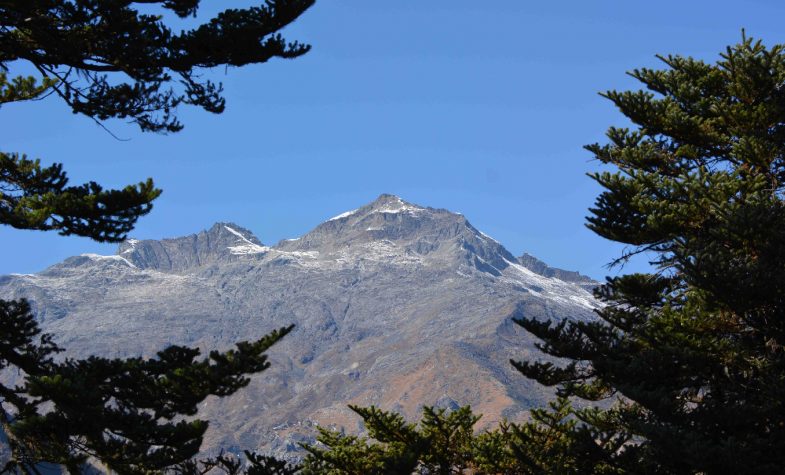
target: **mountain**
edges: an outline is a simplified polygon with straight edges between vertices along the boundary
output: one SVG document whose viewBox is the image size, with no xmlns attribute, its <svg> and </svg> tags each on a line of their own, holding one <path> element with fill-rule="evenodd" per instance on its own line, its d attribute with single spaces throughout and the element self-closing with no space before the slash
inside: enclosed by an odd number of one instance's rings
<svg viewBox="0 0 785 475">
<path fill-rule="evenodd" d="M 545 277 L 555 278 L 567 282 L 575 283 L 590 292 L 599 284 L 596 281 L 575 271 L 567 271 L 562 269 L 551 267 L 537 258 L 527 253 L 525 253 L 517 258 L 517 262 L 533 272 Z"/>
<path fill-rule="evenodd" d="M 411 204 L 391 195 L 382 195 L 370 204 L 329 219 L 300 238 L 266 246 L 248 230 L 231 223 L 219 223 L 197 234 L 173 239 L 125 241 L 114 256 L 84 255 L 69 258 L 37 274 L 0 276 L 0 298 L 30 298 L 42 327 L 75 357 L 97 354 L 108 356 L 150 355 L 170 344 L 192 345 L 204 350 L 229 348 L 237 341 L 257 338 L 275 328 L 294 323 L 297 329 L 269 352 L 274 366 L 233 397 L 207 400 L 199 414 L 211 420 L 204 451 L 260 449 L 295 458 L 299 441 L 312 439 L 315 424 L 357 432 L 363 428 L 346 404 L 376 405 L 416 419 L 423 404 L 451 407 L 468 404 L 483 415 L 482 425 L 524 417 L 527 408 L 544 405 L 551 393 L 515 373 L 508 360 L 536 356 L 533 339 L 511 322 L 511 316 L 524 315 L 545 319 L 591 319 L 598 304 L 586 288 L 596 284 L 580 274 L 555 269 L 528 255 L 516 258 L 499 243 L 475 228 L 461 214 Z"/>
</svg>

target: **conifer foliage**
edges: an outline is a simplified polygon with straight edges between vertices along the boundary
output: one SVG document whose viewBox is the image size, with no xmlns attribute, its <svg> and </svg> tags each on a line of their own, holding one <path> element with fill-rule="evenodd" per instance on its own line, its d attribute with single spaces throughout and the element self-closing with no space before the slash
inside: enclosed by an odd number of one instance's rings
<svg viewBox="0 0 785 475">
<path fill-rule="evenodd" d="M 68 179 L 60 164 L 42 167 L 39 160 L 30 160 L 24 155 L 0 152 L 0 223 L 20 229 L 37 230 L 54 230 L 63 235 L 75 235 L 88 237 L 100 242 L 115 242 L 123 240 L 139 218 L 152 210 L 152 201 L 160 195 L 161 191 L 155 188 L 151 179 L 136 185 L 130 185 L 121 190 L 104 190 L 99 184 L 92 182 L 77 186 L 68 186 Z"/>
<path fill-rule="evenodd" d="M 468 406 L 449 413 L 442 409 L 423 407 L 423 418 L 419 426 L 405 421 L 400 414 L 384 411 L 372 406 L 365 408 L 349 405 L 351 409 L 361 416 L 370 437 L 378 442 L 361 437 L 351 436 L 321 428 L 319 438 L 320 446 L 305 446 L 310 455 L 305 462 L 305 474 L 313 473 L 357 475 L 363 474 L 422 473 L 447 474 L 463 472 L 471 462 L 471 453 L 473 437 L 473 427 L 479 418 L 473 414 Z"/>
<path fill-rule="evenodd" d="M 585 147 L 601 162 L 616 169 L 591 175 L 604 189 L 588 217 L 588 227 L 602 236 L 629 246 L 621 261 L 639 253 L 652 257 L 656 272 L 611 278 L 595 293 L 605 304 L 597 321 L 549 323 L 523 318 L 517 322 L 541 339 L 544 352 L 573 362 L 561 367 L 539 362 L 515 363 L 524 375 L 558 388 L 559 394 L 595 401 L 611 398 L 618 400 L 611 410 L 577 411 L 583 423 L 564 433 L 573 438 L 587 432 L 596 445 L 578 456 L 622 473 L 780 473 L 785 465 L 785 169 L 785 46 L 768 47 L 746 36 L 741 43 L 727 48 L 715 65 L 681 55 L 661 57 L 665 69 L 639 69 L 629 73 L 647 88 L 643 91 L 610 92 L 604 93 L 635 126 L 608 129 L 608 142 Z"/>
<path fill-rule="evenodd" d="M 306 53 L 311 46 L 285 40 L 279 32 L 313 4 L 315 0 L 268 0 L 260 6 L 227 9 L 203 24 L 175 33 L 153 9 L 182 18 L 197 15 L 200 0 L 152 0 L 136 1 L 94 0 L 10 0 L 0 2 L 0 105 L 42 98 L 53 94 L 62 99 L 73 111 L 99 121 L 115 118 L 126 119 L 138 125 L 142 131 L 177 132 L 183 128 L 176 115 L 179 105 L 193 105 L 214 113 L 221 113 L 225 106 L 221 85 L 204 78 L 204 71 L 217 66 L 241 66 L 265 62 L 273 58 L 295 58 Z M 22 229 L 56 230 L 65 235 L 74 234 L 111 242 L 122 240 L 139 217 L 150 211 L 153 201 L 160 193 L 150 180 L 118 190 L 106 190 L 94 182 L 71 187 L 60 164 L 44 167 L 19 152 L 0 152 L 0 222 Z M 34 71 L 34 75 L 10 75 L 9 70 L 17 67 Z M 139 11 L 138 4 L 145 4 L 145 12 Z"/>
<path fill-rule="evenodd" d="M 225 105 L 221 85 L 202 78 L 201 70 L 218 66 L 240 66 L 265 62 L 272 58 L 294 58 L 306 53 L 310 46 L 284 40 L 278 31 L 299 17 L 315 0 L 268 0 L 260 6 L 227 9 L 208 21 L 193 28 L 176 32 L 163 21 L 163 15 L 150 12 L 152 6 L 160 7 L 161 12 L 183 18 L 197 15 L 201 0 L 150 0 L 128 1 L 104 0 L 8 0 L 0 3 L 0 67 L 19 61 L 29 63 L 38 74 L 38 78 L 21 76 L 8 80 L 7 75 L 0 77 L 0 98 L 22 100 L 37 97 L 48 92 L 58 95 L 76 112 L 102 121 L 111 118 L 128 118 L 145 131 L 175 132 L 183 128 L 175 115 L 179 104 L 195 105 L 213 113 L 223 112 Z M 148 4 L 144 12 L 139 11 L 137 4 Z"/>
<path fill-rule="evenodd" d="M 481 418 L 468 405 L 452 411 L 425 406 L 419 424 L 409 423 L 399 414 L 374 408 L 349 407 L 362 417 L 368 437 L 359 437 L 321 428 L 317 444 L 305 446 L 308 453 L 298 474 L 354 475 L 449 475 L 453 474 L 480 475 L 525 475 L 587 473 L 617 474 L 607 465 L 582 456 L 588 450 L 598 450 L 587 432 L 575 432 L 577 425 L 573 409 L 565 398 L 552 402 L 548 410 L 538 409 L 532 410 L 532 420 L 524 424 L 504 422 L 490 431 L 476 432 L 476 425 Z"/>
<path fill-rule="evenodd" d="M 0 422 L 9 441 L 12 457 L 5 469 L 34 472 L 38 463 L 47 462 L 64 466 L 72 473 L 81 473 L 82 467 L 90 458 L 119 473 L 146 473 L 165 470 L 186 462 L 198 452 L 207 426 L 207 421 L 182 419 L 196 414 L 198 404 L 210 395 L 228 396 L 249 383 L 248 375 L 260 372 L 269 367 L 265 351 L 293 328 L 284 328 L 253 342 L 239 342 L 234 350 L 224 352 L 212 351 L 207 358 L 199 359 L 199 350 L 180 346 L 171 346 L 159 352 L 155 359 L 111 359 L 92 357 L 82 360 L 67 359 L 59 362 L 53 357 L 62 350 L 53 342 L 51 336 L 41 333 L 26 301 L 0 301 L 0 365 L 23 371 L 26 377 L 22 386 L 0 385 L 3 409 L 0 413 Z"/>
<path fill-rule="evenodd" d="M 151 359 L 63 358 L 53 336 L 41 333 L 27 300 L 0 301 L 0 370 L 18 375 L 17 382 L 0 384 L 0 425 L 12 452 L 3 472 L 37 473 L 42 462 L 60 465 L 72 473 L 80 473 L 88 462 L 121 474 L 173 472 L 187 474 L 219 469 L 227 473 L 241 473 L 235 460 L 223 456 L 198 462 L 192 459 L 200 447 L 208 422 L 196 419 L 197 405 L 210 395 L 227 396 L 247 385 L 251 376 L 269 367 L 265 351 L 293 329 L 286 326 L 255 341 L 237 343 L 235 349 L 202 357 L 197 349 L 175 346 L 166 349 Z M 0 2 L 0 105 L 56 95 L 74 111 L 100 122 L 112 118 L 131 120 L 143 131 L 166 133 L 183 129 L 175 114 L 181 104 L 195 105 L 215 114 L 225 110 L 221 85 L 202 78 L 205 68 L 263 63 L 272 58 L 295 58 L 307 52 L 310 46 L 286 41 L 278 32 L 311 6 L 315 0 L 268 0 L 260 6 L 228 9 L 195 28 L 176 33 L 163 21 L 168 13 L 183 18 L 196 15 L 200 0 L 13 0 Z M 160 192 L 150 180 L 118 190 L 107 190 L 94 182 L 71 187 L 60 163 L 46 167 L 18 152 L 0 152 L 0 224 L 28 230 L 53 230 L 61 234 L 83 236 L 102 242 L 122 242 L 140 217 L 149 212 Z M 284 462 L 249 453 L 245 472 L 256 475 L 289 473 L 293 468 Z M 9 75 L 11 67 L 32 70 L 36 75 Z"/>
</svg>

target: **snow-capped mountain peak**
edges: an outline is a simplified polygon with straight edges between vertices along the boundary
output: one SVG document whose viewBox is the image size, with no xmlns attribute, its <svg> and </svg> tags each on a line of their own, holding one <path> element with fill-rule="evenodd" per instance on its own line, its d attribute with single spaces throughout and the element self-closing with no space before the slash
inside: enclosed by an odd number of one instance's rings
<svg viewBox="0 0 785 475">
<path fill-rule="evenodd" d="M 578 274 L 553 268 L 526 254 L 517 259 L 498 242 L 476 229 L 461 214 L 409 203 L 394 195 L 382 195 L 371 203 L 323 222 L 298 239 L 267 247 L 248 230 L 233 223 L 218 223 L 199 233 L 173 239 L 125 241 L 114 256 L 86 255 L 71 257 L 39 274 L 0 276 L 0 298 L 29 298 L 44 330 L 58 336 L 58 342 L 78 358 L 91 354 L 107 356 L 152 355 L 169 344 L 183 344 L 209 350 L 228 348 L 237 341 L 258 338 L 273 329 L 293 323 L 298 328 L 271 351 L 272 369 L 232 398 L 215 398 L 202 408 L 208 420 L 219 414 L 223 425 L 214 427 L 204 449 L 235 446 L 256 447 L 279 453 L 312 436 L 314 425 L 355 428 L 358 420 L 345 404 L 374 404 L 415 418 L 423 406 L 447 401 L 474 406 L 489 421 L 514 419 L 532 405 L 544 404 L 543 391 L 514 372 L 508 359 L 536 351 L 535 344 L 511 323 L 510 317 L 523 315 L 540 319 L 591 319 L 598 304 L 586 288 L 594 282 Z"/>
<path fill-rule="evenodd" d="M 230 259 L 234 256 L 260 253 L 268 249 L 252 232 L 233 223 L 218 222 L 208 229 L 188 236 L 158 240 L 146 240 L 130 239 L 120 244 L 116 255 L 123 257 L 140 269 L 151 269 L 167 272 L 181 272 L 192 268 Z"/>
</svg>

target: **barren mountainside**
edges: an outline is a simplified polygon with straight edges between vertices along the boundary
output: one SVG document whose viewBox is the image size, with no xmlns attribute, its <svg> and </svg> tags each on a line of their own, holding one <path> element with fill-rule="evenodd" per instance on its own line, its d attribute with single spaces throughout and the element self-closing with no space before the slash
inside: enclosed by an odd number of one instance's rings
<svg viewBox="0 0 785 475">
<path fill-rule="evenodd" d="M 74 356 L 97 354 L 107 356 L 151 355 L 169 344 L 195 345 L 203 349 L 227 349 L 239 340 L 255 339 L 274 329 L 294 322 L 296 330 L 270 351 L 273 366 L 232 397 L 207 400 L 199 415 L 212 421 L 203 450 L 258 449 L 295 457 L 298 441 L 309 440 L 317 423 L 356 432 L 363 428 L 346 404 L 377 405 L 416 418 L 423 404 L 453 407 L 468 404 L 484 416 L 480 424 L 494 424 L 503 418 L 523 418 L 528 407 L 543 405 L 550 395 L 515 372 L 508 359 L 530 357 L 535 351 L 532 339 L 510 321 L 513 315 L 524 315 L 547 319 L 588 319 L 597 305 L 588 289 L 595 283 L 577 273 L 555 269 L 526 254 L 518 258 L 470 224 L 464 216 L 444 210 L 418 206 L 386 194 L 369 204 L 326 221 L 299 238 L 267 246 L 238 224 L 218 223 L 195 235 L 172 239 L 125 241 L 114 256 L 84 255 L 69 258 L 37 274 L 0 276 L 0 298 L 29 298 L 43 328 Z"/>
</svg>

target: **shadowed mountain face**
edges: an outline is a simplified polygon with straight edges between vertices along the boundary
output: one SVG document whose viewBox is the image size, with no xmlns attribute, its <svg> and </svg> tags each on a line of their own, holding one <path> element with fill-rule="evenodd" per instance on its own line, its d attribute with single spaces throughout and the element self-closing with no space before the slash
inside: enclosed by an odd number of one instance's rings
<svg viewBox="0 0 785 475">
<path fill-rule="evenodd" d="M 141 269 L 149 269 L 172 273 L 182 273 L 194 268 L 214 263 L 230 261 L 233 255 L 237 254 L 237 249 L 250 247 L 261 246 L 261 242 L 249 231 L 236 225 L 217 223 L 208 231 L 204 231 L 190 236 L 172 239 L 138 241 L 131 239 L 120 245 L 118 256 L 125 258 Z"/>
<path fill-rule="evenodd" d="M 360 431 L 359 419 L 345 407 L 349 403 L 397 410 L 414 419 L 423 404 L 451 407 L 468 404 L 484 415 L 481 425 L 522 417 L 528 407 L 544 405 L 549 393 L 515 373 L 508 361 L 535 355 L 533 340 L 510 321 L 515 314 L 548 319 L 589 319 L 597 305 L 586 288 L 595 283 L 579 274 L 551 268 L 529 255 L 517 259 L 500 244 L 476 229 L 460 214 L 415 205 L 385 194 L 370 204 L 327 220 L 300 238 L 265 247 L 251 232 L 231 223 L 219 223 L 195 235 L 166 240 L 127 240 L 114 256 L 85 255 L 72 257 L 38 274 L 0 276 L 0 298 L 30 298 L 43 328 L 74 356 L 97 354 L 108 356 L 150 355 L 170 344 L 195 345 L 205 350 L 230 348 L 235 341 L 259 338 L 271 330 L 294 322 L 298 328 L 269 352 L 274 366 L 233 397 L 207 400 L 199 415 L 212 421 L 204 449 L 260 449 L 295 458 L 298 441 L 310 439 L 315 424 Z"/>
</svg>

